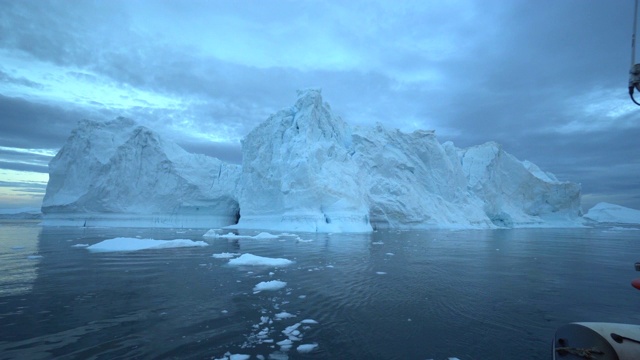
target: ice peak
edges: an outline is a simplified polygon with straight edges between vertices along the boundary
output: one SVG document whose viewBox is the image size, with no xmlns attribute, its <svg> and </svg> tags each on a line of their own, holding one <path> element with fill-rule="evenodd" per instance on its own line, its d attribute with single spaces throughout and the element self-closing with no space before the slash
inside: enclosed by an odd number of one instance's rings
<svg viewBox="0 0 640 360">
<path fill-rule="evenodd" d="M 298 110 L 303 109 L 309 107 L 321 107 L 323 102 L 322 100 L 321 89 L 317 88 L 308 88 L 306 89 L 301 89 L 297 90 L 297 98 L 295 106 Z"/>
</svg>

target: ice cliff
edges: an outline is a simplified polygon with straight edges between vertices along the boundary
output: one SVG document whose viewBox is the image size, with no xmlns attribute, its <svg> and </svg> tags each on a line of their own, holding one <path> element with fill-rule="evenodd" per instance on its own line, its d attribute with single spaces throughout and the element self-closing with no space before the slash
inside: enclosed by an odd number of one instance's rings
<svg viewBox="0 0 640 360">
<path fill-rule="evenodd" d="M 632 209 L 617 205 L 604 202 L 601 202 L 592 207 L 584 216 L 588 220 L 601 223 L 635 224 L 634 225 L 640 224 L 640 210 Z"/>
<path fill-rule="evenodd" d="M 290 230 L 331 232 L 342 231 L 356 232 L 371 231 L 365 195 L 358 179 L 358 167 L 352 156 L 354 151 L 350 129 L 346 123 L 333 114 L 328 104 L 323 103 L 319 90 L 299 91 L 299 96 L 294 106 L 280 111 L 270 117 L 247 135 L 243 142 L 243 158 L 240 196 L 241 216 L 238 227 Z"/>
<path fill-rule="evenodd" d="M 67 141 L 49 165 L 49 179 L 42 207 L 45 224 L 144 226 L 210 226 L 231 224 L 237 220 L 239 209 L 236 193 L 240 172 L 239 166 L 224 163 L 214 158 L 188 153 L 176 144 L 162 139 L 156 133 L 124 117 L 104 123 L 85 120 L 80 122 Z"/>
<path fill-rule="evenodd" d="M 558 181 L 553 175 L 545 173 L 532 163 L 519 161 L 493 142 L 467 149 L 458 149 L 450 142 L 440 144 L 433 131 L 418 131 L 408 134 L 378 126 L 372 128 L 352 129 L 333 113 L 328 104 L 324 103 L 319 90 L 310 89 L 299 92 L 296 104 L 273 115 L 249 134 L 243 142 L 243 162 L 239 201 L 241 217 L 236 227 L 312 231 L 368 231 L 374 228 L 427 228 L 431 227 L 478 228 L 532 226 L 557 226 L 578 225 L 580 217 L 580 185 Z"/>
<path fill-rule="evenodd" d="M 153 224 L 209 227 L 227 225 L 237 228 L 331 232 L 367 232 L 377 228 L 429 228 L 433 227 L 474 228 L 541 226 L 577 226 L 581 221 L 579 184 L 560 181 L 528 161 L 520 161 L 492 142 L 465 149 L 456 148 L 452 142 L 439 143 L 434 132 L 421 130 L 407 133 L 382 127 L 352 128 L 333 112 L 328 104 L 323 102 L 320 89 L 301 90 L 294 105 L 277 112 L 249 133 L 243 141 L 243 166 L 230 165 L 208 157 L 187 153 L 175 144 L 163 140 L 150 130 L 122 118 L 106 123 L 82 122 L 50 164 L 50 179 L 42 208 L 46 221 L 71 218 L 77 224 L 108 217 L 142 219 Z"/>
</svg>

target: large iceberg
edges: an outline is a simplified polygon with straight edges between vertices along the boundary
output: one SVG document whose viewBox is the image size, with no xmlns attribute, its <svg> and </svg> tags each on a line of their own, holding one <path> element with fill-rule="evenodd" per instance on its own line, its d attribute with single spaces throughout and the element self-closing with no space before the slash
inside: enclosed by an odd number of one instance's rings
<svg viewBox="0 0 640 360">
<path fill-rule="evenodd" d="M 387 130 L 381 126 L 352 129 L 323 102 L 320 90 L 299 91 L 296 104 L 273 115 L 249 134 L 243 142 L 243 165 L 239 198 L 241 217 L 236 227 L 312 231 L 369 231 L 373 228 L 430 228 L 434 227 L 481 228 L 527 226 L 575 226 L 580 224 L 580 185 L 568 182 L 561 182 L 529 162 L 521 162 L 493 142 L 467 149 L 458 149 L 450 142 L 440 144 L 433 131 L 419 130 L 409 134 L 396 130 Z"/>
<path fill-rule="evenodd" d="M 223 163 L 217 159 L 202 155 L 190 154 L 176 144 L 162 139 L 151 130 L 125 118 L 118 118 L 106 123 L 82 120 L 62 148 L 49 164 L 49 179 L 42 207 L 45 225 L 101 225 L 177 227 L 207 227 L 236 223 L 239 212 L 236 190 L 240 174 L 240 166 Z"/>
<path fill-rule="evenodd" d="M 382 127 L 352 128 L 333 112 L 328 104 L 323 102 L 320 89 L 300 90 L 295 104 L 274 114 L 249 133 L 243 141 L 243 166 L 226 164 L 216 159 L 187 153 L 177 145 L 163 140 L 152 131 L 124 118 L 105 123 L 83 121 L 50 164 L 50 179 L 42 208 L 46 223 L 65 220 L 74 224 L 101 225 L 106 221 L 127 219 L 142 225 L 207 227 L 226 226 L 244 229 L 267 229 L 283 231 L 342 232 L 368 232 L 378 228 L 480 228 L 542 226 L 574 226 L 582 224 L 579 184 L 560 181 L 530 162 L 520 161 L 492 142 L 465 149 L 456 148 L 452 142 L 439 143 L 433 131 L 419 130 L 408 134 Z"/>
<path fill-rule="evenodd" d="M 367 232 L 372 230 L 369 220 L 365 194 L 358 180 L 358 167 L 353 158 L 354 151 L 350 129 L 346 123 L 333 114 L 328 104 L 324 104 L 319 90 L 299 91 L 299 96 L 294 106 L 280 111 L 270 117 L 247 135 L 243 142 L 243 161 L 239 201 L 241 217 L 237 227 L 283 230 L 322 232 Z"/>
</svg>

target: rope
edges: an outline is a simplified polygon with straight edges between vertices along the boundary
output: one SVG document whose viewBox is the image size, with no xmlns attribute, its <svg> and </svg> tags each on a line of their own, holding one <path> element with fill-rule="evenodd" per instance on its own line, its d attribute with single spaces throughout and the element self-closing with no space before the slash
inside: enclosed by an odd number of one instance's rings
<svg viewBox="0 0 640 360">
<path fill-rule="evenodd" d="M 590 348 L 579 348 L 565 347 L 561 347 L 556 349 L 556 353 L 557 352 L 561 355 L 572 354 L 581 357 L 585 359 L 597 359 L 596 355 L 601 355 L 606 354 L 594 347 Z"/>
</svg>

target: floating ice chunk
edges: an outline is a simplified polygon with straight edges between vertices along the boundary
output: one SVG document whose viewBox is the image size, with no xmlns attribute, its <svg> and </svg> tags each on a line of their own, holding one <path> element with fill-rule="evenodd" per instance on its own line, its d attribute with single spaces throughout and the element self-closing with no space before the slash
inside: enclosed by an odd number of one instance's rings
<svg viewBox="0 0 640 360">
<path fill-rule="evenodd" d="M 223 252 L 225 253 L 221 253 L 213 254 L 212 256 L 213 258 L 222 259 L 230 259 L 240 255 L 239 253 L 231 253 Z"/>
<path fill-rule="evenodd" d="M 78 248 L 82 248 L 89 247 L 89 244 L 74 244 L 76 245 L 72 245 L 71 247 Z"/>
<path fill-rule="evenodd" d="M 378 242 L 373 242 L 370 244 L 375 245 L 381 245 L 385 244 L 381 241 L 376 241 Z"/>
<path fill-rule="evenodd" d="M 215 238 L 219 237 L 219 236 L 218 232 L 222 230 L 220 229 L 209 229 L 203 236 L 203 237 L 208 238 Z"/>
<path fill-rule="evenodd" d="M 394 256 L 395 254 L 390 252 L 385 254 L 389 256 Z"/>
<path fill-rule="evenodd" d="M 229 260 L 229 265 L 244 266 L 276 266 L 274 267 L 282 266 L 286 266 L 294 263 L 290 260 L 281 258 L 271 258 L 258 256 L 251 254 L 246 253 L 237 258 Z"/>
<path fill-rule="evenodd" d="M 232 354 L 229 356 L 229 360 L 248 360 L 252 357 L 250 355 L 244 354 Z"/>
<path fill-rule="evenodd" d="M 26 259 L 35 260 L 40 259 L 44 257 L 41 255 L 30 255 L 26 257 L 28 258 Z"/>
<path fill-rule="evenodd" d="M 297 351 L 300 353 L 308 353 L 318 348 L 318 344 L 317 343 L 314 343 L 310 344 L 304 344 L 300 345 L 297 347 Z"/>
<path fill-rule="evenodd" d="M 315 320 L 311 319 L 305 319 L 301 321 L 301 324 L 317 324 L 319 323 Z"/>
<path fill-rule="evenodd" d="M 287 284 L 288 283 L 281 281 L 277 280 L 273 280 L 271 281 L 261 282 L 256 285 L 253 290 L 254 292 L 265 291 L 273 291 L 278 290 L 284 288 Z"/>
<path fill-rule="evenodd" d="M 274 235 L 270 233 L 266 232 L 262 232 L 257 235 L 256 235 L 252 238 L 259 239 L 276 239 L 280 236 L 276 235 Z"/>
<path fill-rule="evenodd" d="M 183 247 L 203 247 L 209 245 L 203 241 L 194 241 L 186 239 L 163 240 L 128 238 L 121 237 L 121 238 L 108 239 L 93 245 L 87 247 L 88 250 L 94 252 L 108 252 L 129 251 L 133 251 L 149 249 L 161 249 Z"/>
<path fill-rule="evenodd" d="M 293 332 L 297 330 L 297 328 L 302 324 L 300 323 L 296 323 L 296 324 L 289 326 L 283 330 L 282 329 L 282 333 L 288 336 L 291 335 L 293 335 Z"/>
<path fill-rule="evenodd" d="M 380 275 L 384 275 L 388 274 L 385 272 L 379 271 L 377 272 L 376 273 L 376 274 Z"/>
<path fill-rule="evenodd" d="M 292 340 L 288 339 L 286 339 L 275 343 L 280 346 L 280 351 L 285 352 L 289 351 L 291 348 L 293 344 Z"/>
<path fill-rule="evenodd" d="M 296 316 L 292 314 L 284 311 L 277 314 L 275 314 L 275 318 L 279 319 L 283 319 L 295 317 Z"/>
</svg>

